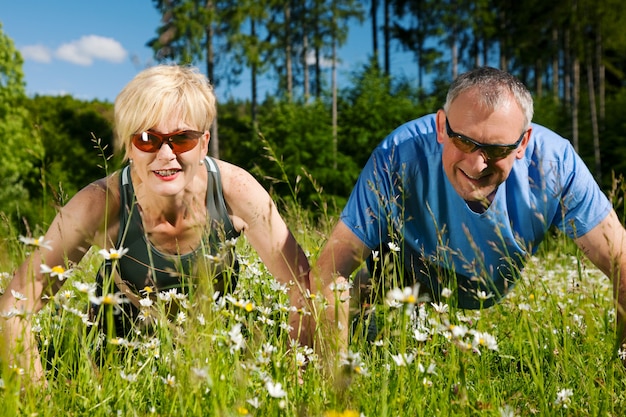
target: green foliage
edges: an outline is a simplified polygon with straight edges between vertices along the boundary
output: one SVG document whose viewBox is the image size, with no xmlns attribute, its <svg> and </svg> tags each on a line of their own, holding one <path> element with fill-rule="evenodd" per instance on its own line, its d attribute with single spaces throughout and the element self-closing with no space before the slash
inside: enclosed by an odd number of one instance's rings
<svg viewBox="0 0 626 417">
<path fill-rule="evenodd" d="M 259 154 L 264 154 L 265 158 L 255 159 L 252 171 L 264 182 L 272 187 L 276 195 L 288 199 L 296 199 L 305 207 L 313 208 L 319 201 L 320 195 L 318 187 L 322 187 L 327 197 L 347 195 L 360 168 L 347 156 L 339 154 L 335 162 L 332 152 L 332 134 L 328 109 L 320 100 L 308 105 L 300 105 L 282 101 L 275 103 L 266 102 L 261 108 L 259 118 L 259 133 L 258 146 L 265 149 Z M 311 177 L 317 184 L 310 181 Z M 338 168 L 334 168 L 335 163 Z"/>
<path fill-rule="evenodd" d="M 0 161 L 0 177 L 2 181 L 0 188 L 0 212 L 6 213 L 14 221 L 19 221 L 22 216 L 28 217 L 32 209 L 27 183 L 30 178 L 36 177 L 37 171 L 35 167 L 36 162 L 41 156 L 43 149 L 40 139 L 35 133 L 30 122 L 31 117 L 24 105 L 26 99 L 22 68 L 23 61 L 19 52 L 15 48 L 11 39 L 3 33 L 0 25 L 0 136 L 3 142 L 3 147 L 6 151 Z"/>
<path fill-rule="evenodd" d="M 606 118 L 604 128 L 600 133 L 601 137 L 602 152 L 601 154 L 603 169 L 603 184 L 605 189 L 609 189 L 612 184 L 612 177 L 616 176 L 618 177 L 626 175 L 626 121 L 623 110 L 626 105 L 626 90 L 622 89 L 607 99 L 606 112 Z"/>
<path fill-rule="evenodd" d="M 36 201 L 41 201 L 42 210 L 33 220 L 39 223 L 47 223 L 54 214 L 54 210 L 49 208 L 51 193 L 54 203 L 62 205 L 81 188 L 107 174 L 103 168 L 103 156 L 96 145 L 98 140 L 105 153 L 105 157 L 109 157 L 113 149 L 112 104 L 95 101 L 86 102 L 67 96 L 58 97 L 38 96 L 25 102 L 31 115 L 30 122 L 35 135 L 41 142 L 43 149 L 36 162 L 35 168 L 40 175 L 30 178 L 26 185 L 30 196 Z"/>
<path fill-rule="evenodd" d="M 372 150 L 381 140 L 402 123 L 436 110 L 438 103 L 414 90 L 405 83 L 394 84 L 375 67 L 367 67 L 353 74 L 354 84 L 341 92 L 339 103 L 338 154 L 333 156 L 331 114 L 328 103 L 319 99 L 309 104 L 268 100 L 262 104 L 259 113 L 260 139 L 252 139 L 252 134 L 242 129 L 236 143 L 241 153 L 231 153 L 234 162 L 248 168 L 263 182 L 274 191 L 274 196 L 296 200 L 305 208 L 315 210 L 331 200 L 335 206 L 341 209 Z M 229 121 L 221 108 L 220 133 Z M 250 162 L 249 154 L 266 156 L 252 160 L 254 168 Z M 224 144 L 225 149 L 230 149 L 230 145 Z M 238 159 L 241 154 L 245 159 Z"/>
<path fill-rule="evenodd" d="M 374 147 L 396 128 L 402 124 L 419 117 L 437 110 L 444 102 L 438 103 L 432 98 L 424 97 L 405 83 L 393 83 L 391 79 L 380 72 L 376 66 L 369 66 L 355 72 L 352 77 L 352 85 L 344 90 L 340 96 L 339 109 L 339 151 L 345 155 L 349 155 L 360 170 L 364 165 Z"/>
<path fill-rule="evenodd" d="M 101 166 L 101 157 L 94 149 L 94 139 L 101 139 L 102 145 L 107 147 L 109 154 L 113 151 L 112 104 L 97 101 L 87 102 L 75 99 L 69 96 L 56 97 L 44 96 L 36 96 L 30 102 L 30 109 L 34 124 L 42 138 L 46 151 L 41 167 L 47 171 L 47 177 L 51 184 L 65 183 L 66 192 L 75 193 L 82 185 L 75 182 L 72 178 L 79 178 L 84 182 L 90 182 L 105 175 Z"/>
<path fill-rule="evenodd" d="M 0 104 L 4 104 L 6 100 L 19 99 L 25 95 L 25 88 L 23 80 L 23 70 L 22 72 L 23 59 L 20 53 L 15 47 L 13 42 L 2 30 L 2 25 L 0 21 Z"/>
</svg>

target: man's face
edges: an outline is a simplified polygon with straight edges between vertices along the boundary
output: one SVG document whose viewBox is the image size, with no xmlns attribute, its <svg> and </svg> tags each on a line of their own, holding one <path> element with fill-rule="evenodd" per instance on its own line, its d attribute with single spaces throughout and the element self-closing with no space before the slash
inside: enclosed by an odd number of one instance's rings
<svg viewBox="0 0 626 417">
<path fill-rule="evenodd" d="M 513 98 L 493 111 L 482 107 L 476 96 L 481 93 L 477 88 L 460 94 L 452 103 L 447 114 L 442 109 L 437 112 L 437 141 L 443 144 L 442 160 L 445 173 L 454 188 L 461 197 L 468 202 L 490 203 L 497 188 L 508 176 L 516 159 L 522 159 L 528 143 L 530 129 L 524 133 L 524 115 Z M 490 148 L 480 145 L 510 145 Z"/>
</svg>

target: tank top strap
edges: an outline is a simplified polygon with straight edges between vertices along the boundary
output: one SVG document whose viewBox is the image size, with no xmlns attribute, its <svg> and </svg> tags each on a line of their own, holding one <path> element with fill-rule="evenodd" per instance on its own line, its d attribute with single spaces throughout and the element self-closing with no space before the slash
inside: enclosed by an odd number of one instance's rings
<svg viewBox="0 0 626 417">
<path fill-rule="evenodd" d="M 126 165 L 120 172 L 120 228 L 118 234 L 116 246 L 118 248 L 122 246 L 127 230 L 127 226 L 132 209 L 135 203 L 134 198 L 134 192 L 130 178 L 130 166 Z"/>
<path fill-rule="evenodd" d="M 240 233 L 236 231 L 228 214 L 227 206 L 224 199 L 222 182 L 220 172 L 214 159 L 206 155 L 204 161 L 208 172 L 206 206 L 213 224 L 211 229 L 219 234 L 223 233 L 223 237 L 222 241 L 230 238 L 238 237 Z"/>
</svg>

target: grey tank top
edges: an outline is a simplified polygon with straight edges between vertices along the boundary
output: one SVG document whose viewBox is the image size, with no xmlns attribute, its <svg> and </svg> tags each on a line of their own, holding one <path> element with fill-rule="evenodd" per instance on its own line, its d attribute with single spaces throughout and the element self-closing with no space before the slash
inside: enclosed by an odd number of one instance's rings
<svg viewBox="0 0 626 417">
<path fill-rule="evenodd" d="M 208 173 L 206 203 L 210 226 L 202 239 L 200 246 L 190 253 L 175 255 L 161 253 L 151 244 L 144 230 L 131 179 L 129 166 L 123 167 L 120 177 L 120 225 L 116 247 L 128 248 L 127 254 L 117 261 L 118 270 L 123 281 L 137 294 L 147 286 L 157 291 L 179 288 L 184 292 L 202 276 L 206 277 L 207 273 L 199 272 L 199 259 L 204 259 L 204 267 L 210 266 L 214 289 L 223 293 L 228 290 L 232 291 L 237 281 L 238 266 L 232 245 L 225 244 L 228 240 L 239 236 L 229 217 L 223 195 L 220 172 L 214 160 L 207 156 L 204 161 Z M 110 272 L 111 262 L 104 266 L 106 272 Z M 225 283 L 222 275 L 230 277 L 230 283 Z M 234 268 L 228 273 L 223 273 L 225 267 Z"/>
</svg>

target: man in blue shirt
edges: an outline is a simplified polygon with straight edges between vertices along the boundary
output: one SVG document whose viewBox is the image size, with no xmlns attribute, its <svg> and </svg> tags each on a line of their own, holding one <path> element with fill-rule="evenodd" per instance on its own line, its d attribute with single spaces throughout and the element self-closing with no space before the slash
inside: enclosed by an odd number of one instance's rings
<svg viewBox="0 0 626 417">
<path fill-rule="evenodd" d="M 613 280 L 622 314 L 626 305 L 626 233 L 610 203 L 568 141 L 542 126 L 532 124 L 533 102 L 529 90 L 511 74 L 484 66 L 461 75 L 450 87 L 443 109 L 400 126 L 375 149 L 363 170 L 341 215 L 318 260 L 311 287 L 320 288 L 330 305 L 326 317 L 332 324 L 338 316 L 343 342 L 347 341 L 348 302 L 336 304 L 337 290 L 366 259 L 368 268 L 356 274 L 356 281 L 365 281 L 374 276 L 374 287 L 401 287 L 419 284 L 419 289 L 437 300 L 443 287 L 453 292 L 450 299 L 461 308 L 478 308 L 490 305 L 505 295 L 515 281 L 529 256 L 533 254 L 552 226 L 570 236 L 595 265 Z M 402 277 L 393 279 L 386 271 L 385 258 Z"/>
</svg>

